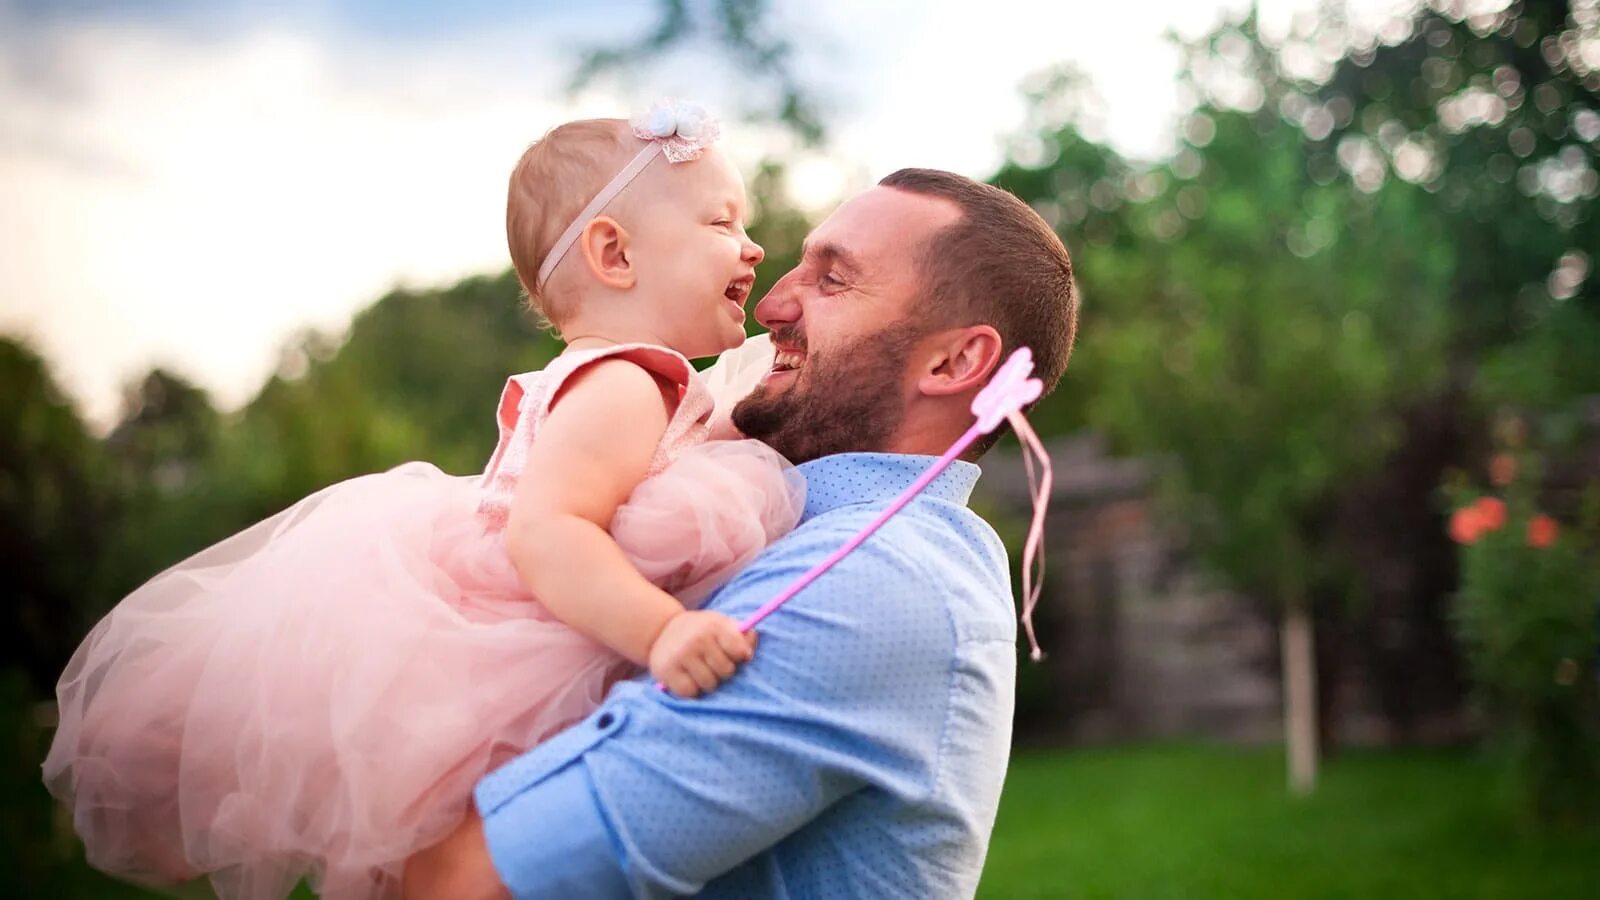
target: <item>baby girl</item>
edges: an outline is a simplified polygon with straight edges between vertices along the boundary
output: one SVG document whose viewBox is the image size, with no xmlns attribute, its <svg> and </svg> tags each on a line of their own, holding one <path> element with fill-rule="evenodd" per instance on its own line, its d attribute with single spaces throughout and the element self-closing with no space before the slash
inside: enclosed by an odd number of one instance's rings
<svg viewBox="0 0 1600 900">
<path fill-rule="evenodd" d="M 735 167 L 714 145 L 718 125 L 694 106 L 661 103 L 635 121 L 600 119 L 562 124 L 528 149 L 511 175 L 506 213 L 511 257 L 532 305 L 561 335 L 567 348 L 545 370 L 511 376 L 496 409 L 500 441 L 481 476 L 455 477 L 419 462 L 333 485 L 160 574 L 123 600 L 84 640 L 57 686 L 61 721 L 45 766 L 46 783 L 71 809 L 94 865 L 129 879 L 165 885 L 205 875 L 225 898 L 283 898 L 304 877 L 327 898 L 395 897 L 403 859 L 449 832 L 467 811 L 471 787 L 488 770 L 586 715 L 614 681 L 645 668 L 680 698 L 712 690 L 754 654 L 754 641 L 725 616 L 694 607 L 799 519 L 804 483 L 779 455 L 756 441 L 707 439 L 714 398 L 689 361 L 737 348 L 744 340 L 744 307 L 764 251 L 746 235 L 747 196 Z"/>
</svg>

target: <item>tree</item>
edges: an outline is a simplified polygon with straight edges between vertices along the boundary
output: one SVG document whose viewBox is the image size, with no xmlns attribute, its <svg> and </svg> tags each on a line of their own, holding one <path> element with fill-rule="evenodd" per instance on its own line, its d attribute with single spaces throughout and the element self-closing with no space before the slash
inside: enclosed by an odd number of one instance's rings
<svg viewBox="0 0 1600 900">
<path fill-rule="evenodd" d="M 1352 48 L 1324 71 L 1309 71 L 1301 81 L 1307 92 L 1296 111 L 1323 161 L 1336 160 L 1358 183 L 1395 178 L 1422 185 L 1435 200 L 1430 210 L 1459 252 L 1451 282 L 1452 362 L 1491 399 L 1555 409 L 1572 397 L 1600 391 L 1600 357 L 1593 353 L 1592 337 L 1600 321 L 1600 292 L 1591 276 L 1600 237 L 1600 10 L 1593 2 L 1522 0 L 1497 11 L 1469 14 L 1470 4 L 1433 0 L 1413 18 L 1395 19 L 1376 34 L 1351 25 L 1335 14 L 1324 15 L 1317 33 L 1292 37 L 1279 55 L 1304 55 L 1304 40 L 1331 39 Z M 1518 381 L 1519 354 L 1533 370 Z M 1534 384 L 1541 372 L 1560 379 Z"/>
<path fill-rule="evenodd" d="M 777 121 L 809 147 L 822 143 L 826 132 L 817 101 L 792 67 L 793 47 L 788 40 L 772 32 L 770 0 L 718 0 L 698 4 L 685 0 L 658 0 L 659 19 L 653 28 L 638 40 L 609 43 L 583 50 L 569 87 L 573 91 L 582 90 L 603 76 L 625 74 L 690 46 L 695 38 L 708 38 L 738 67 L 759 98 L 749 109 L 747 117 L 759 121 Z"/>
<path fill-rule="evenodd" d="M 1054 216 L 1074 249 L 1087 295 L 1083 342 L 1074 365 L 1083 423 L 1109 432 L 1121 447 L 1170 459 L 1165 481 L 1198 551 L 1234 585 L 1282 611 L 1286 712 L 1292 786 L 1304 792 L 1314 784 L 1317 740 L 1311 611 L 1315 597 L 1347 594 L 1353 577 L 1328 535 L 1342 486 L 1376 467 L 1397 444 L 1399 403 L 1438 378 L 1446 332 L 1444 301 L 1451 257 L 1442 235 L 1429 221 L 1425 192 L 1400 182 L 1371 193 L 1317 173 L 1303 133 L 1269 100 L 1283 92 L 1270 76 L 1271 57 L 1249 18 L 1190 47 L 1187 77 L 1200 101 L 1183 123 L 1188 142 L 1172 160 L 1154 167 L 1134 166 L 1086 146 L 1071 123 L 1046 128 L 1035 137 L 1060 151 L 1044 170 L 1011 163 L 994 179 Z"/>
<path fill-rule="evenodd" d="M 104 456 L 41 359 L 31 348 L 15 340 L 0 339 L 0 456 L 0 564 L 3 616 L 0 622 L 0 657 L 25 671 L 35 690 L 49 690 L 82 629 L 87 598 L 97 595 L 100 587 L 93 562 L 105 545 L 116 509 L 108 488 Z"/>
<path fill-rule="evenodd" d="M 1309 706 L 1308 607 L 1395 592 L 1396 571 L 1411 603 L 1430 603 L 1454 581 L 1435 487 L 1483 443 L 1484 403 L 1536 408 L 1558 427 L 1576 397 L 1600 391 L 1600 311 L 1589 272 L 1595 245 L 1596 149 L 1600 144 L 1600 11 L 1591 3 L 1517 3 L 1487 14 L 1442 0 L 1366 31 L 1332 3 L 1282 36 L 1263 37 L 1252 15 L 1185 48 L 1184 82 L 1196 105 L 1181 125 L 1186 144 L 1160 166 L 1132 165 L 1082 137 L 1082 87 L 1058 72 L 1041 80 L 1033 95 L 1035 118 L 997 182 L 1033 202 L 1072 244 L 1088 299 L 1072 394 L 1055 424 L 1105 428 L 1126 449 L 1163 454 L 1172 461 L 1168 482 L 1199 549 L 1235 584 L 1286 609 L 1285 661 L 1291 707 Z M 1308 784 L 1312 758 L 1305 715 L 1291 715 L 1295 783 Z"/>
</svg>

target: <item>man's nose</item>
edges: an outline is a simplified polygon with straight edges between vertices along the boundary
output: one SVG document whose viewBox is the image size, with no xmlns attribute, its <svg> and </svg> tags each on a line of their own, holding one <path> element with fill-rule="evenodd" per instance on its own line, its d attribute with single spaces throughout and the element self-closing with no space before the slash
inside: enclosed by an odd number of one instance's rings
<svg viewBox="0 0 1600 900">
<path fill-rule="evenodd" d="M 794 287 L 793 271 L 780 279 L 763 297 L 756 305 L 753 312 L 757 322 L 770 330 L 797 322 L 801 314 L 800 305 L 797 300 L 798 292 Z"/>
</svg>

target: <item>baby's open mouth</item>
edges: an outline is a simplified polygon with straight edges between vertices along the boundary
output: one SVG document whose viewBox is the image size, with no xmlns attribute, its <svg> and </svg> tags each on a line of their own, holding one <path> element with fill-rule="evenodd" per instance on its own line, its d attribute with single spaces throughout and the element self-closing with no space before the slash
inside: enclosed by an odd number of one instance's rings
<svg viewBox="0 0 1600 900">
<path fill-rule="evenodd" d="M 746 276 L 730 282 L 724 292 L 725 297 L 743 307 L 751 292 L 754 280 L 753 276 Z"/>
</svg>

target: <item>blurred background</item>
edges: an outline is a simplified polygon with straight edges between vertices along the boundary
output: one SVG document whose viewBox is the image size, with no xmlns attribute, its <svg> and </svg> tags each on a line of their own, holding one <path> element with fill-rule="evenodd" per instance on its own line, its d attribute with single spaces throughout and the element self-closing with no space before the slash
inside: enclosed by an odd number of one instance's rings
<svg viewBox="0 0 1600 900">
<path fill-rule="evenodd" d="M 1143 4 L 649 0 L 585 3 L 303 1 L 286 4 L 0 0 L 0 897 L 146 897 L 85 868 L 69 824 L 38 783 L 55 679 L 82 635 L 122 596 L 159 570 L 330 482 L 420 457 L 459 474 L 480 470 L 496 438 L 491 409 L 506 374 L 540 367 L 558 348 L 521 310 L 502 237 L 505 176 L 527 142 L 569 117 L 627 114 L 663 93 L 697 98 L 720 113 L 758 210 L 752 232 L 768 251 L 756 296 L 792 265 L 805 232 L 840 200 L 902 165 L 947 168 L 1015 191 L 1056 228 L 1072 252 L 1082 289 L 1081 341 L 1062 386 L 1036 413 L 1057 467 L 1039 664 L 1021 658 L 1015 755 L 980 894 L 989 897 L 1594 897 L 1600 877 L 1600 316 L 1600 0 L 1155 0 Z M 992 452 L 977 503 L 1015 547 L 1026 520 L 1026 487 L 1012 445 Z"/>
</svg>

